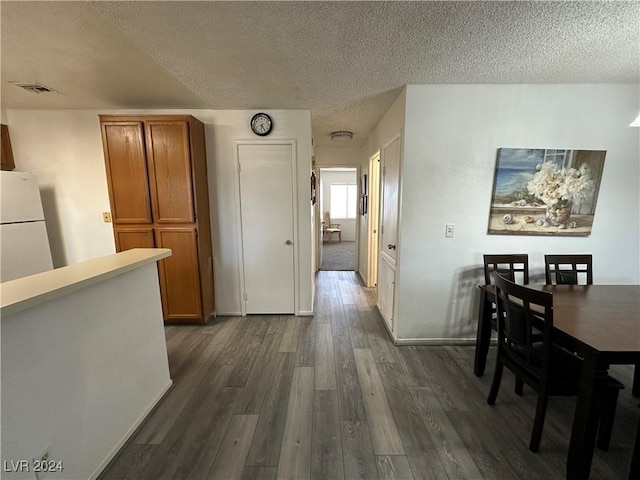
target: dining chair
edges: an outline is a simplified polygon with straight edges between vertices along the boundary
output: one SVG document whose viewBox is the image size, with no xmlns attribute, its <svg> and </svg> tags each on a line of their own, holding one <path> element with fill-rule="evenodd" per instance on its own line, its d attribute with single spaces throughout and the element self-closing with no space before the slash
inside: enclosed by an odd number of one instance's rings
<svg viewBox="0 0 640 480">
<path fill-rule="evenodd" d="M 554 254 L 552 255 L 545 255 L 545 276 L 546 284 L 551 285 L 556 285 L 571 284 L 575 285 L 580 284 L 593 285 L 592 254 Z"/>
<path fill-rule="evenodd" d="M 332 236 L 334 233 L 338 233 L 339 243 L 341 243 L 341 224 L 335 223 L 331 223 L 329 211 L 325 211 L 323 214 L 323 236 L 328 233 L 329 241 L 330 243 L 332 240 Z"/>
<path fill-rule="evenodd" d="M 484 266 L 484 271 L 485 285 L 492 285 L 492 276 L 494 272 L 498 272 L 512 281 L 518 283 L 525 285 L 529 283 L 529 273 L 528 254 L 483 254 Z"/>
<path fill-rule="evenodd" d="M 529 271 L 528 254 L 484 254 L 483 257 L 484 266 L 483 266 L 485 285 L 492 285 L 492 277 L 494 272 L 501 273 L 511 280 L 517 283 L 525 284 L 529 284 Z M 483 375 L 490 342 L 491 330 L 497 330 L 496 321 L 496 313 L 495 304 L 492 297 L 484 290 L 481 290 L 480 309 L 480 313 L 478 319 L 478 325 L 476 343 L 476 353 L 474 363 L 474 371 L 478 377 Z M 521 394 L 522 387 L 519 382 L 516 386 L 516 393 Z M 490 318 L 490 328 L 485 325 L 486 317 Z M 488 314 L 485 316 L 485 308 Z"/>
<path fill-rule="evenodd" d="M 553 343 L 553 294 L 519 285 L 497 272 L 493 277 L 496 288 L 498 350 L 493 379 L 487 401 L 490 406 L 495 404 L 500 386 L 504 367 L 506 367 L 535 391 L 538 395 L 534 424 L 530 440 L 529 449 L 536 453 L 539 449 L 546 411 L 549 396 L 577 396 L 579 392 L 582 363 L 580 358 Z M 598 442 L 598 447 L 608 447 L 619 391 L 625 386 L 611 376 L 607 376 L 602 383 L 602 388 L 599 393 L 603 402 L 600 418 L 600 428 Z M 537 341 L 534 336 L 536 330 L 542 333 L 542 341 Z"/>
</svg>

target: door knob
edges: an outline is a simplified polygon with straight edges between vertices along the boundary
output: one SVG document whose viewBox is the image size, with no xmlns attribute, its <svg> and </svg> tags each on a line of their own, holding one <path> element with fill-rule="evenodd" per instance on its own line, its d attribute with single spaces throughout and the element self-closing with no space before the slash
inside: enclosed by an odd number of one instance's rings
<svg viewBox="0 0 640 480">
<path fill-rule="evenodd" d="M 291 245 L 294 243 L 290 240 L 286 240 L 285 243 L 287 245 Z"/>
<path fill-rule="evenodd" d="M 396 245 L 394 244 L 388 244 L 388 249 L 393 250 L 397 249 L 396 248 Z"/>
</svg>

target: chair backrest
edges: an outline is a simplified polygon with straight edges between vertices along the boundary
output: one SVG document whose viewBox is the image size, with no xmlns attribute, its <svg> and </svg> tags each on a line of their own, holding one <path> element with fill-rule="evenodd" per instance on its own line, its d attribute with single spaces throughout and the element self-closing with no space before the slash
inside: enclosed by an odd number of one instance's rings
<svg viewBox="0 0 640 480">
<path fill-rule="evenodd" d="M 561 254 L 559 255 L 545 255 L 545 277 L 547 285 L 578 284 L 593 285 L 592 258 L 592 254 Z"/>
<path fill-rule="evenodd" d="M 329 211 L 324 211 L 323 214 L 323 225 L 324 229 L 326 229 L 330 227 L 330 216 Z"/>
<path fill-rule="evenodd" d="M 529 283 L 529 277 L 528 254 L 484 254 L 484 270 L 485 284 L 488 285 L 492 284 L 492 276 L 494 272 L 500 273 L 513 282 L 525 285 Z"/>
<path fill-rule="evenodd" d="M 496 292 L 498 343 L 498 353 L 510 369 L 524 378 L 537 383 L 543 382 L 548 379 L 549 360 L 551 349 L 551 337 L 553 325 L 553 298 L 552 293 L 533 289 L 515 283 L 499 273 L 494 273 Z M 542 344 L 540 344 L 540 332 L 542 332 Z"/>
</svg>

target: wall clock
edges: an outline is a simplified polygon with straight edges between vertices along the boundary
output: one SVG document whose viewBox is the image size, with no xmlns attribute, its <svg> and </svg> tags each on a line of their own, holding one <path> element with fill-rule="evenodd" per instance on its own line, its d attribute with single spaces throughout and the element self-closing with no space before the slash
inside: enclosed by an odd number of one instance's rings
<svg viewBox="0 0 640 480">
<path fill-rule="evenodd" d="M 252 131 L 257 135 L 262 136 L 266 136 L 271 132 L 273 127 L 273 123 L 272 119 L 268 114 L 260 112 L 253 116 L 250 123 Z"/>
</svg>

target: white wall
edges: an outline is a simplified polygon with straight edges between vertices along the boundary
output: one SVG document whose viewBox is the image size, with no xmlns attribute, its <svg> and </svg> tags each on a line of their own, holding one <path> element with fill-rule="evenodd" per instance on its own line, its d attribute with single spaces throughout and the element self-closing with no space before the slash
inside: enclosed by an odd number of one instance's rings
<svg viewBox="0 0 640 480">
<path fill-rule="evenodd" d="M 95 478 L 156 404 L 171 385 L 164 334 L 157 268 L 155 262 L 77 290 L 72 293 L 1 318 L 2 346 L 2 461 L 32 460 L 48 448 L 51 460 L 62 463 L 65 471 L 47 473 L 46 480 Z M 36 478 L 32 472 L 3 472 L 2 479 Z"/>
<path fill-rule="evenodd" d="M 216 309 L 219 315 L 240 313 L 240 299 L 237 224 L 237 172 L 233 154 L 233 140 L 258 138 L 250 131 L 249 122 L 255 111 L 225 110 L 172 110 L 28 111 L 8 110 L 7 115 L 17 169 L 36 173 L 41 183 L 46 221 L 58 230 L 49 234 L 55 266 L 60 266 L 115 252 L 115 248 L 111 224 L 102 223 L 102 211 L 110 211 L 98 114 L 192 114 L 204 123 L 205 127 L 215 268 Z M 311 255 L 311 213 L 309 181 L 311 169 L 311 127 L 310 112 L 306 110 L 273 110 L 268 112 L 274 120 L 274 129 L 267 139 L 295 139 L 297 148 L 298 201 L 299 279 L 298 291 L 300 312 L 304 314 L 312 312 L 312 293 L 314 285 Z"/>
<path fill-rule="evenodd" d="M 332 171 L 321 168 L 321 177 L 322 193 L 321 204 L 323 211 L 331 211 L 331 184 L 353 184 L 358 185 L 357 175 L 356 171 Z M 350 219 L 336 218 L 330 217 L 331 223 L 341 223 L 341 237 L 343 241 L 356 241 L 356 221 L 359 214 L 357 210 L 358 206 L 356 204 L 356 218 Z"/>
<path fill-rule="evenodd" d="M 103 222 L 102 213 L 110 211 L 98 112 L 74 110 L 60 111 L 38 111 L 8 110 L 7 115 L 16 166 L 16 170 L 36 173 L 38 177 L 54 268 L 75 263 L 115 252 L 112 225 Z"/>
<path fill-rule="evenodd" d="M 476 329 L 477 287 L 481 282 L 482 253 L 529 253 L 533 280 L 541 278 L 544 253 L 592 253 L 594 257 L 594 281 L 603 284 L 636 284 L 640 282 L 640 129 L 627 127 L 638 113 L 639 85 L 434 85 L 406 87 L 406 127 L 403 168 L 400 268 L 398 283 L 398 338 L 474 338 Z M 487 236 L 488 218 L 497 149 L 501 147 L 593 149 L 607 152 L 591 237 Z M 444 238 L 445 223 L 456 223 L 455 239 Z"/>
</svg>

